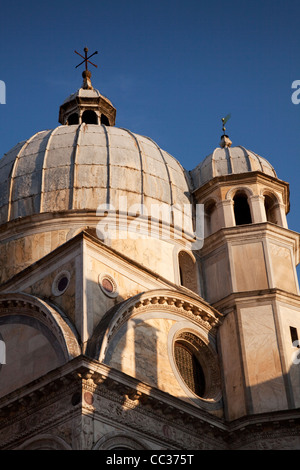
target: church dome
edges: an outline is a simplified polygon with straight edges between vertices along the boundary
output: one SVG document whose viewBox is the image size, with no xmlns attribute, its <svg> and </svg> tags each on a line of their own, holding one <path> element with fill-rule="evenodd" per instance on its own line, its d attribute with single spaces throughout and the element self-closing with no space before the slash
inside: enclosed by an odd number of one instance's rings
<svg viewBox="0 0 300 470">
<path fill-rule="evenodd" d="M 78 210 L 96 210 L 100 204 L 108 203 L 118 209 L 119 196 L 127 196 L 127 205 L 142 204 L 150 210 L 150 204 L 188 204 L 189 187 L 185 171 L 176 159 L 163 150 L 151 139 L 131 132 L 125 129 L 98 124 L 88 124 L 84 122 L 77 125 L 63 125 L 51 130 L 40 131 L 27 140 L 18 144 L 0 159 L 0 224 L 34 214 Z"/>
<path fill-rule="evenodd" d="M 259 171 L 273 177 L 277 177 L 275 170 L 272 166 L 266 159 L 247 149 L 242 146 L 235 146 L 231 147 L 231 143 L 228 138 L 229 144 L 221 142 L 221 147 L 217 148 L 210 154 L 191 172 L 195 187 L 198 188 L 214 178 L 214 177 L 230 175 L 242 173 Z"/>
</svg>

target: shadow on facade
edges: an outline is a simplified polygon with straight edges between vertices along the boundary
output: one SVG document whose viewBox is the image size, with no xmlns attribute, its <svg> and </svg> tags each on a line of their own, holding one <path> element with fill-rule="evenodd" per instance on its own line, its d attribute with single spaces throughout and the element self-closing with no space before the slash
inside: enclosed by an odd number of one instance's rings
<svg viewBox="0 0 300 470">
<path fill-rule="evenodd" d="M 119 296 L 117 303 L 104 314 L 95 329 L 92 336 L 88 342 L 86 353 L 87 356 L 136 379 L 145 382 L 151 386 L 158 387 L 158 330 L 152 325 L 139 318 L 130 317 L 124 319 L 119 315 L 115 321 L 115 317 L 121 306 L 127 301 Z M 140 299 L 141 294 L 135 296 L 136 303 Z M 108 337 L 112 331 L 112 338 Z"/>
<path fill-rule="evenodd" d="M 294 429 L 290 426 L 288 412 L 298 406 L 299 398 L 291 395 L 291 389 L 299 390 L 300 365 L 294 365 L 281 383 L 276 379 L 262 382 L 247 389 L 248 406 L 237 420 L 230 422 L 211 413 L 193 403 L 187 396 L 174 396 L 170 387 L 170 394 L 161 389 L 161 370 L 162 366 L 161 333 L 155 326 L 155 322 L 147 322 L 130 314 L 117 316 L 119 308 L 128 301 L 119 297 L 117 303 L 103 315 L 90 340 L 85 354 L 76 357 L 31 383 L 23 385 L 12 395 L 17 402 L 19 395 L 25 395 L 15 407 L 9 406 L 7 413 L 1 409 L 4 396 L 0 401 L 1 416 L 8 416 L 7 429 L 3 428 L 6 436 L 10 434 L 13 443 L 16 430 L 25 436 L 15 435 L 16 446 L 3 444 L 0 448 L 41 449 L 107 450 L 139 449 L 208 450 L 238 448 L 271 448 L 273 444 L 280 448 L 300 448 Z M 273 420 L 278 422 L 287 437 L 279 441 L 272 437 Z M 105 341 L 109 331 L 113 331 L 108 349 L 105 351 Z M 9 420 L 19 424 L 10 430 Z M 24 418 L 24 407 L 27 403 L 32 408 L 26 408 L 26 418 Z M 246 430 L 252 428 L 256 430 L 250 434 Z M 141 294 L 135 297 L 136 301 L 141 298 Z M 168 384 L 164 383 L 164 388 L 168 390 Z M 229 401 L 231 397 L 225 397 L 225 401 Z M 274 428 L 274 436 L 279 431 Z M 254 401 L 260 405 L 254 407 Z M 261 431 L 257 431 L 259 423 Z"/>
</svg>

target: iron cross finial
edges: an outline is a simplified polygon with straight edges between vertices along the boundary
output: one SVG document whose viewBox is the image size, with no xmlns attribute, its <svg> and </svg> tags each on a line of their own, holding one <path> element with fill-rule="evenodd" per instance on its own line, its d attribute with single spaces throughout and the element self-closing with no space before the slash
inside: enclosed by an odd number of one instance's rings
<svg viewBox="0 0 300 470">
<path fill-rule="evenodd" d="M 79 64 L 74 68 L 76 68 L 85 63 L 85 69 L 87 72 L 88 68 L 88 63 L 89 63 L 97 68 L 97 65 L 96 65 L 88 60 L 89 59 L 94 55 L 99 53 L 96 51 L 88 57 L 87 56 L 88 48 L 86 47 L 84 48 L 85 56 L 83 56 L 75 50 L 74 52 L 83 58 L 84 60 Z"/>
</svg>

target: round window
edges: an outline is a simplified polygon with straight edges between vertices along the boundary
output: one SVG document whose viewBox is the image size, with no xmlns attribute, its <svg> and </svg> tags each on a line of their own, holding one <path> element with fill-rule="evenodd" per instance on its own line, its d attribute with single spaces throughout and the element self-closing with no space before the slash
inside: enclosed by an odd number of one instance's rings
<svg viewBox="0 0 300 470">
<path fill-rule="evenodd" d="M 104 294 L 105 294 L 110 297 L 117 297 L 118 295 L 118 290 L 116 281 L 110 275 L 106 274 L 101 274 L 100 273 L 98 282 L 100 287 Z"/>
<path fill-rule="evenodd" d="M 70 273 L 67 271 L 62 271 L 56 276 L 53 282 L 52 289 L 52 293 L 56 296 L 62 295 L 67 289 L 69 285 L 70 281 Z"/>
<path fill-rule="evenodd" d="M 62 276 L 59 280 L 57 284 L 57 288 L 59 292 L 64 292 L 68 286 L 69 280 L 67 276 Z"/>
<path fill-rule="evenodd" d="M 188 397 L 196 401 L 198 405 L 207 409 L 218 409 L 222 406 L 220 401 L 222 396 L 221 381 L 218 356 L 216 351 L 212 345 L 206 337 L 188 329 L 182 329 L 182 325 L 176 325 L 170 333 L 171 339 L 169 346 L 169 355 L 171 366 L 180 385 Z"/>
</svg>

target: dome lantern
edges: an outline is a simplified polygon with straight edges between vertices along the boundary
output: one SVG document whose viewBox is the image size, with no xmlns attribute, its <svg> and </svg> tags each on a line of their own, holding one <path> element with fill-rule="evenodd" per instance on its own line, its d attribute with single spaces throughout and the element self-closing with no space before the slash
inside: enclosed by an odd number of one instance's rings
<svg viewBox="0 0 300 470">
<path fill-rule="evenodd" d="M 87 66 L 88 62 L 96 67 L 98 67 L 87 59 L 98 53 L 97 51 L 87 57 L 88 48 L 84 48 L 85 56 L 83 56 L 76 51 L 74 51 L 84 59 L 78 66 L 85 62 L 85 69 L 82 74 L 83 80 L 81 88 L 67 98 L 60 107 L 58 121 L 63 125 L 77 125 L 82 123 L 114 126 L 116 118 L 116 110 L 109 99 L 100 94 L 100 92 L 92 86 L 91 79 L 91 72 Z"/>
</svg>

